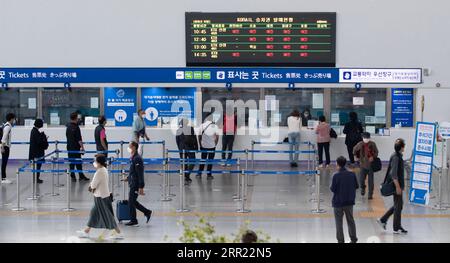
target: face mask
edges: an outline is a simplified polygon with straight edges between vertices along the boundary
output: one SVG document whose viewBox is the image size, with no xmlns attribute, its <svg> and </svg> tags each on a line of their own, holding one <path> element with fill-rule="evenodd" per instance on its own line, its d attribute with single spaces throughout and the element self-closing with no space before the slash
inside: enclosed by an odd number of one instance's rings
<svg viewBox="0 0 450 263">
<path fill-rule="evenodd" d="M 42 132 L 43 134 L 44 130 L 43 128 L 39 128 L 38 130 L 41 134 Z"/>
<path fill-rule="evenodd" d="M 94 162 L 93 165 L 95 168 L 98 168 L 98 163 L 96 162 Z"/>
<path fill-rule="evenodd" d="M 131 148 L 128 147 L 127 150 L 127 152 L 131 154 L 132 152 Z"/>
<path fill-rule="evenodd" d="M 370 140 L 371 139 L 365 138 L 363 140 L 364 143 L 368 143 Z"/>
</svg>

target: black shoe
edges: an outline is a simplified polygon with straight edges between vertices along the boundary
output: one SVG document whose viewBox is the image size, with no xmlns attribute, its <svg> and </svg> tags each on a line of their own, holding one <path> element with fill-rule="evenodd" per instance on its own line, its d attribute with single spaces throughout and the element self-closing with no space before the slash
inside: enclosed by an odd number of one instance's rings
<svg viewBox="0 0 450 263">
<path fill-rule="evenodd" d="M 372 200 L 373 198 L 373 196 L 369 196 L 368 199 L 368 200 Z"/>
<path fill-rule="evenodd" d="M 382 222 L 381 219 L 377 219 L 376 222 L 384 229 L 382 230 L 386 230 L 386 222 Z"/>
<path fill-rule="evenodd" d="M 402 227 L 397 230 L 394 230 L 393 233 L 396 234 L 407 234 L 408 232 L 408 231 L 404 229 Z"/>
<path fill-rule="evenodd" d="M 365 191 L 364 187 L 361 191 L 361 195 L 364 196 L 365 195 Z"/>
<path fill-rule="evenodd" d="M 89 181 L 90 179 L 84 176 L 82 176 L 78 179 L 81 181 Z"/>
<path fill-rule="evenodd" d="M 290 166 L 291 168 L 294 167 L 294 163 L 290 163 Z"/>
<path fill-rule="evenodd" d="M 147 224 L 151 218 L 152 213 L 152 209 L 151 211 L 150 209 L 147 215 L 145 215 L 147 220 L 146 221 Z"/>
<path fill-rule="evenodd" d="M 293 167 L 298 167 L 298 164 L 297 163 L 293 163 Z"/>
<path fill-rule="evenodd" d="M 71 181 L 74 182 L 78 181 L 77 180 L 75 177 L 71 177 Z"/>
<path fill-rule="evenodd" d="M 44 183 L 43 182 L 43 180 L 39 179 L 37 179 L 37 183 L 40 184 Z"/>
<path fill-rule="evenodd" d="M 126 222 L 125 226 L 135 226 L 135 227 L 139 226 L 138 222 L 133 222 L 131 221 L 127 223 Z"/>
<path fill-rule="evenodd" d="M 207 180 L 211 180 L 215 178 L 211 175 L 207 175 Z"/>
</svg>

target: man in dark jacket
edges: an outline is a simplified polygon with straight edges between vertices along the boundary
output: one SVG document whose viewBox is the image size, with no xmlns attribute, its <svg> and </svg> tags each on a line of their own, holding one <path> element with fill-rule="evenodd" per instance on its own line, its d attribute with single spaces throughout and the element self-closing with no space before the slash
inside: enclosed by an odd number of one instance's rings
<svg viewBox="0 0 450 263">
<path fill-rule="evenodd" d="M 179 128 L 176 132 L 176 141 L 178 148 L 180 152 L 180 158 L 185 160 L 185 162 L 192 162 L 184 165 L 185 184 L 189 185 L 192 181 L 190 175 L 195 166 L 193 162 L 196 158 L 196 152 L 189 152 L 198 150 L 198 142 L 197 137 L 195 134 L 194 127 L 190 126 L 187 119 L 182 119 Z M 182 150 L 186 151 L 184 157 Z"/>
<path fill-rule="evenodd" d="M 84 151 L 84 147 L 81 134 L 81 131 L 78 124 L 78 112 L 73 112 L 70 116 L 70 123 L 67 124 L 66 132 L 67 144 L 67 151 L 71 151 L 71 153 L 68 153 L 68 158 L 72 159 L 69 166 L 70 170 L 74 170 L 76 165 L 77 170 L 84 170 L 80 161 L 74 159 L 81 159 L 82 153 L 81 155 L 80 151 Z M 80 181 L 84 180 L 87 181 L 90 179 L 85 176 L 83 172 L 79 172 L 79 179 Z M 71 177 L 73 182 L 76 182 L 75 173 L 71 172 Z"/>
<path fill-rule="evenodd" d="M 98 117 L 98 125 L 95 129 L 94 134 L 96 146 L 96 151 L 100 151 L 105 153 L 101 153 L 107 157 L 108 155 L 109 154 L 105 151 L 108 151 L 108 144 L 106 136 L 106 132 L 105 128 L 106 122 L 106 118 L 102 115 Z"/>
<path fill-rule="evenodd" d="M 47 139 L 49 138 L 45 134 L 43 130 L 43 119 L 35 119 L 34 126 L 31 132 L 30 137 L 30 141 L 29 156 L 28 160 L 33 161 L 38 158 L 36 165 L 36 170 L 40 170 L 42 166 L 43 157 L 45 156 L 45 150 L 47 150 L 49 145 Z M 40 179 L 40 174 L 38 171 L 37 176 L 37 183 L 41 184 L 44 181 Z"/>
<path fill-rule="evenodd" d="M 355 161 L 353 153 L 353 149 L 362 139 L 361 133 L 363 132 L 362 124 L 358 121 L 357 113 L 355 112 L 350 112 L 349 115 L 350 121 L 345 124 L 344 126 L 343 133 L 346 134 L 345 143 L 346 144 L 350 162 L 351 165 L 354 165 Z"/>
<path fill-rule="evenodd" d="M 366 177 L 368 177 L 368 189 L 369 187 L 368 195 L 368 199 L 371 200 L 373 199 L 374 182 L 374 173 L 372 167 L 372 163 L 374 159 L 378 157 L 378 150 L 375 142 L 370 140 L 370 133 L 364 132 L 362 136 L 364 141 L 358 143 L 354 148 L 353 151 L 354 156 L 360 161 L 360 175 L 361 195 L 365 196 L 365 190 L 366 186 L 365 181 Z"/>
<path fill-rule="evenodd" d="M 129 186 L 129 199 L 128 199 L 130 210 L 130 222 L 127 223 L 126 226 L 138 226 L 138 221 L 136 215 L 136 208 L 143 213 L 147 220 L 146 222 L 148 223 L 152 215 L 152 211 L 146 208 L 137 201 L 138 195 L 145 195 L 144 190 L 145 185 L 144 178 L 144 164 L 142 158 L 137 152 L 139 146 L 137 142 L 133 141 L 129 143 L 128 151 L 130 154 L 131 163 L 128 176 L 126 180 Z"/>
<path fill-rule="evenodd" d="M 332 205 L 334 209 L 335 220 L 336 224 L 336 236 L 339 243 L 344 243 L 343 222 L 343 217 L 345 213 L 349 233 L 352 243 L 356 243 L 357 241 L 355 222 L 353 216 L 353 207 L 355 203 L 356 189 L 358 189 L 358 184 L 356 176 L 353 172 L 348 171 L 345 167 L 346 163 L 345 157 L 341 156 L 337 158 L 338 172 L 333 175 L 332 184 L 330 188 L 333 193 Z"/>
</svg>

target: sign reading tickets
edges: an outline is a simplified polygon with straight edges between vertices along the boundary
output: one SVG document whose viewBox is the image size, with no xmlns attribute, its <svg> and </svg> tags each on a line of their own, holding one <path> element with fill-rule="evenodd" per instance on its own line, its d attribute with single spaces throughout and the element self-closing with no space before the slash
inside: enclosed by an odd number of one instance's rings
<svg viewBox="0 0 450 263">
<path fill-rule="evenodd" d="M 105 115 L 106 119 L 115 119 L 115 126 L 132 126 L 133 120 L 133 116 L 136 111 L 136 88 L 105 88 L 104 93 L 104 103 Z"/>
<path fill-rule="evenodd" d="M 391 126 L 393 127 L 399 123 L 402 127 L 413 127 L 414 103 L 414 92 L 412 88 L 394 88 L 390 91 L 392 92 L 392 96 Z"/>
<path fill-rule="evenodd" d="M 418 122 L 416 127 L 415 142 L 413 154 L 413 158 L 411 175 L 410 190 L 409 194 L 411 203 L 423 205 L 428 205 L 430 198 L 430 191 L 432 175 L 436 132 L 436 126 L 434 123 Z"/>
<path fill-rule="evenodd" d="M 165 125 L 169 125 L 174 118 L 178 120 L 179 118 L 184 117 L 193 120 L 195 116 L 195 94 L 196 88 L 141 88 L 141 105 L 146 114 L 146 124 L 150 126 Z"/>
</svg>

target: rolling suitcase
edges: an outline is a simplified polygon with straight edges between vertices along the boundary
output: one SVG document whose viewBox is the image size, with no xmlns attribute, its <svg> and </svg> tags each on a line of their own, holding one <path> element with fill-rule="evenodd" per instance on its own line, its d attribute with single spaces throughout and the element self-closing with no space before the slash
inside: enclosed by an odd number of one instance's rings
<svg viewBox="0 0 450 263">
<path fill-rule="evenodd" d="M 130 211 L 128 200 L 126 200 L 126 183 L 127 182 L 123 181 L 123 199 L 116 202 L 116 215 L 119 222 L 120 223 L 125 220 L 131 220 Z M 122 179 L 126 178 L 123 175 Z"/>
</svg>

